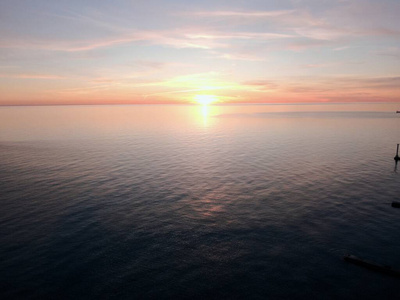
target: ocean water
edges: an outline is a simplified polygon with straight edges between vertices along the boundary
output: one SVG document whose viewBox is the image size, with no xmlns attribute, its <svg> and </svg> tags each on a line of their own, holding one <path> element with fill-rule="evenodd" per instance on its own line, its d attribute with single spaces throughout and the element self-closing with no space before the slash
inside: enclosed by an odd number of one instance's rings
<svg viewBox="0 0 400 300">
<path fill-rule="evenodd" d="M 345 262 L 342 258 L 346 253 L 400 269 L 400 209 L 392 208 L 390 202 L 400 200 L 400 177 L 393 160 L 400 137 L 400 119 L 393 104 L 344 104 L 334 105 L 158 106 L 68 106 L 46 107 L 0 107 L 0 299 L 400 299 L 400 280 Z"/>
</svg>

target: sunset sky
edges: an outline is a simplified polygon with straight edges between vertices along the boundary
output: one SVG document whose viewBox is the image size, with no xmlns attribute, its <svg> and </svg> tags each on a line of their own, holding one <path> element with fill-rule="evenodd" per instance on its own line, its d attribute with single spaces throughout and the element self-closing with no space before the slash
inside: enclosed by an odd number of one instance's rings
<svg viewBox="0 0 400 300">
<path fill-rule="evenodd" d="M 400 0 L 395 0 L 278 0 L 271 1 L 261 0 L 206 0 L 198 1 L 176 0 L 139 0 L 123 1 L 79 0 L 57 1 L 1 0 L 0 5 L 0 105 L 50 104 L 194 103 L 200 99 L 218 103 L 296 103 L 319 102 L 400 102 Z"/>
</svg>

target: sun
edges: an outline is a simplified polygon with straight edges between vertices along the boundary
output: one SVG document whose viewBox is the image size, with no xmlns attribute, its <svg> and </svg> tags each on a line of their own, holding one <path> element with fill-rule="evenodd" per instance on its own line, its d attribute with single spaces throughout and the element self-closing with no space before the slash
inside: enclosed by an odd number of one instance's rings
<svg viewBox="0 0 400 300">
<path fill-rule="evenodd" d="M 208 105 L 217 101 L 219 101 L 218 100 L 217 96 L 213 95 L 196 95 L 194 98 L 195 101 L 199 104 L 204 105 Z"/>
</svg>

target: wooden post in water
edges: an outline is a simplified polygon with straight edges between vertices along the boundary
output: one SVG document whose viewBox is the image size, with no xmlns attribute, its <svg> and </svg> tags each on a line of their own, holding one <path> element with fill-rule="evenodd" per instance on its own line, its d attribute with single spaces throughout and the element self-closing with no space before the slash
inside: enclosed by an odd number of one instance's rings
<svg viewBox="0 0 400 300">
<path fill-rule="evenodd" d="M 397 172 L 397 166 L 398 162 L 400 159 L 398 152 L 399 152 L 399 144 L 397 144 L 397 148 L 396 155 L 394 158 L 395 162 L 395 172 Z M 392 203 L 392 207 L 399 208 L 400 208 L 400 202 L 396 201 L 393 201 Z"/>
</svg>

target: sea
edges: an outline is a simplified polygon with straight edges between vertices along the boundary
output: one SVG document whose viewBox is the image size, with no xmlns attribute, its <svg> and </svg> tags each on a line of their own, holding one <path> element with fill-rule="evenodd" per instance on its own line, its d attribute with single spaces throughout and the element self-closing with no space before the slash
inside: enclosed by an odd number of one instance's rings
<svg viewBox="0 0 400 300">
<path fill-rule="evenodd" d="M 391 207 L 392 201 L 400 201 L 400 173 L 395 164 L 396 147 L 400 140 L 400 103 L 338 104 L 200 105 L 108 105 L 0 107 L 0 299 L 400 299 L 400 279 L 347 262 L 342 257 L 347 254 L 400 270 L 400 209 Z"/>
</svg>

